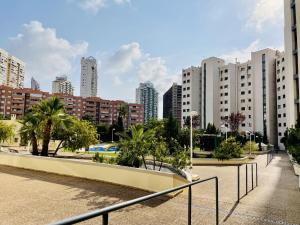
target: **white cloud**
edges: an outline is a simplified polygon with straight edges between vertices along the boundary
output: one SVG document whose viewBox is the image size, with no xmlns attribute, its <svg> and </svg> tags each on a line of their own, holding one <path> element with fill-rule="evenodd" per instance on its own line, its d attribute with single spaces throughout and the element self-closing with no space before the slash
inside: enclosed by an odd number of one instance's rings
<svg viewBox="0 0 300 225">
<path fill-rule="evenodd" d="M 252 5 L 254 2 L 254 9 L 251 9 L 251 12 L 246 25 L 250 27 L 255 27 L 258 31 L 262 30 L 263 26 L 264 26 L 268 24 L 274 24 L 283 23 L 283 1 L 285 0 L 256 0 L 251 2 Z"/>
<path fill-rule="evenodd" d="M 15 37 L 9 39 L 9 51 L 21 59 L 26 63 L 26 75 L 27 83 L 31 76 L 35 76 L 41 82 L 42 88 L 44 90 L 46 85 L 49 90 L 49 82 L 56 76 L 62 74 L 69 74 L 72 70 L 74 60 L 79 56 L 87 52 L 88 43 L 83 41 L 76 44 L 71 44 L 68 40 L 57 37 L 56 30 L 52 28 L 45 28 L 41 22 L 37 21 L 32 21 L 27 24 L 24 24 L 22 32 Z"/>
<path fill-rule="evenodd" d="M 78 2 L 78 6 L 84 10 L 88 11 L 94 14 L 97 14 L 99 10 L 107 6 L 108 2 L 114 2 L 114 3 L 119 5 L 127 3 L 130 3 L 130 0 L 81 0 Z"/>
<path fill-rule="evenodd" d="M 119 76 L 114 76 L 113 79 L 113 84 L 114 86 L 118 86 L 122 84 L 123 83 L 120 78 Z"/>
<path fill-rule="evenodd" d="M 249 60 L 250 60 L 251 54 L 251 52 L 257 51 L 260 47 L 260 41 L 258 40 L 254 40 L 250 45 L 243 49 L 236 49 L 232 51 L 222 55 L 220 57 L 228 62 L 232 62 L 233 63 L 237 58 L 237 61 L 241 62 L 245 62 Z"/>
<path fill-rule="evenodd" d="M 124 73 L 130 70 L 134 65 L 134 63 L 142 57 L 142 52 L 139 43 L 135 42 L 134 42 L 127 44 L 120 47 L 108 60 L 108 67 L 111 72 L 118 73 Z"/>
</svg>

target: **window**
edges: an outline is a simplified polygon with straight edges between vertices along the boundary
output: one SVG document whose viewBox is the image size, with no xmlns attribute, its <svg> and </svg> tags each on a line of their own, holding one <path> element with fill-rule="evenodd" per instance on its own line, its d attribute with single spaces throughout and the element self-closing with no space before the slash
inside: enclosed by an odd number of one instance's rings
<svg viewBox="0 0 300 225">
<path fill-rule="evenodd" d="M 278 118 L 281 118 L 281 114 L 278 114 Z"/>
<path fill-rule="evenodd" d="M 183 83 L 184 84 L 187 82 L 184 80 Z"/>
<path fill-rule="evenodd" d="M 185 89 L 187 88 L 183 88 L 183 91 L 187 90 Z"/>
<path fill-rule="evenodd" d="M 285 89 L 285 85 L 283 85 L 282 89 Z"/>
<path fill-rule="evenodd" d="M 246 85 L 243 83 L 241 83 L 241 87 L 244 87 Z"/>
<path fill-rule="evenodd" d="M 183 105 L 186 105 L 186 102 L 183 102 Z"/>
<path fill-rule="evenodd" d="M 277 134 L 280 136 L 282 136 L 282 133 L 280 132 Z"/>
<path fill-rule="evenodd" d="M 284 123 L 284 127 L 286 127 L 286 123 Z"/>
<path fill-rule="evenodd" d="M 248 101 L 249 102 L 251 102 L 253 100 L 249 98 Z"/>
<path fill-rule="evenodd" d="M 223 104 L 223 101 L 221 101 L 220 104 Z"/>
<path fill-rule="evenodd" d="M 191 102 L 187 101 L 187 105 L 191 104 L 189 103 Z"/>
<path fill-rule="evenodd" d="M 283 97 L 284 100 L 285 98 L 285 94 L 281 97 Z"/>
<path fill-rule="evenodd" d="M 220 86 L 220 89 L 223 89 L 223 86 Z"/>
<path fill-rule="evenodd" d="M 282 99 L 281 98 L 281 96 L 278 96 L 278 100 Z"/>
<path fill-rule="evenodd" d="M 244 71 L 245 71 L 245 68 L 243 67 L 239 70 Z"/>
<path fill-rule="evenodd" d="M 229 103 L 227 102 L 229 101 L 225 100 L 225 104 Z"/>
<path fill-rule="evenodd" d="M 242 90 L 241 95 L 245 95 L 245 91 L 243 91 Z"/>
<path fill-rule="evenodd" d="M 228 80 L 228 77 L 225 77 L 224 80 Z"/>
<path fill-rule="evenodd" d="M 190 94 L 187 94 L 187 97 L 190 97 Z"/>
<path fill-rule="evenodd" d="M 242 127 L 245 127 L 245 123 L 242 123 Z"/>
<path fill-rule="evenodd" d="M 222 98 L 223 94 L 223 93 L 221 93 L 220 95 Z"/>
<path fill-rule="evenodd" d="M 187 90 L 190 90 L 190 87 L 187 87 Z"/>
<path fill-rule="evenodd" d="M 189 110 L 191 109 L 187 109 L 187 112 L 191 111 Z"/>
<path fill-rule="evenodd" d="M 286 106 L 286 104 L 283 104 L 283 108 L 287 107 Z"/>
<path fill-rule="evenodd" d="M 248 115 L 248 118 L 251 119 L 251 115 Z"/>
<path fill-rule="evenodd" d="M 226 91 L 225 96 L 228 96 L 228 92 L 227 93 Z"/>
<path fill-rule="evenodd" d="M 251 90 L 248 90 L 248 94 L 251 94 Z"/>
<path fill-rule="evenodd" d="M 226 69 L 225 68 L 224 73 L 228 73 L 228 69 Z"/>
<path fill-rule="evenodd" d="M 241 99 L 241 103 L 245 103 L 245 99 Z"/>
<path fill-rule="evenodd" d="M 251 82 L 248 82 L 248 86 L 251 86 Z"/>
<path fill-rule="evenodd" d="M 241 107 L 241 111 L 245 111 L 245 107 Z"/>
<path fill-rule="evenodd" d="M 281 107 L 281 105 L 278 105 L 278 109 L 282 108 Z"/>
<path fill-rule="evenodd" d="M 228 85 L 224 85 L 224 88 L 228 88 Z"/>
<path fill-rule="evenodd" d="M 285 80 L 285 76 L 284 77 L 283 75 L 282 80 Z"/>
<path fill-rule="evenodd" d="M 286 117 L 286 113 L 283 113 L 283 117 Z"/>
<path fill-rule="evenodd" d="M 183 108 L 183 112 L 186 112 L 185 108 L 184 110 Z"/>
<path fill-rule="evenodd" d="M 251 108 L 252 107 L 248 106 L 248 110 L 251 110 Z"/>
<path fill-rule="evenodd" d="M 186 77 L 186 74 L 183 74 L 184 77 Z"/>
<path fill-rule="evenodd" d="M 190 80 L 187 80 L 187 83 L 190 83 Z"/>
<path fill-rule="evenodd" d="M 245 76 L 241 76 L 241 79 L 245 79 Z"/>
</svg>

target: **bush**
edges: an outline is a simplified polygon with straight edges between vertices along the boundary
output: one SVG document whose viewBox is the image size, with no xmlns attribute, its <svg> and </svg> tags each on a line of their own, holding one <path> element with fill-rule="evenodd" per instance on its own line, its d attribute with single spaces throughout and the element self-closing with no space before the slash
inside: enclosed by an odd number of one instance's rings
<svg viewBox="0 0 300 225">
<path fill-rule="evenodd" d="M 119 165 L 131 167 L 134 167 L 139 168 L 142 164 L 142 160 L 138 157 L 133 154 L 129 154 L 131 153 L 127 151 L 120 151 L 117 158 L 116 159 L 116 163 Z"/>
<path fill-rule="evenodd" d="M 228 160 L 232 158 L 240 158 L 242 153 L 242 149 L 239 143 L 237 142 L 236 142 L 235 138 L 231 137 L 221 143 L 219 147 L 216 149 L 215 153 L 215 157 L 220 160 Z"/>
<path fill-rule="evenodd" d="M 296 146 L 290 146 L 288 149 L 289 153 L 292 155 L 299 165 L 300 163 L 300 146 L 298 145 Z"/>
<path fill-rule="evenodd" d="M 177 169 L 183 169 L 187 166 L 188 162 L 188 151 L 187 151 L 183 149 L 181 150 L 179 150 L 174 153 L 173 153 L 172 157 L 173 156 L 170 162 L 173 167 Z"/>
<path fill-rule="evenodd" d="M 97 154 L 96 152 L 93 158 L 93 161 L 103 163 L 105 158 L 103 157 L 105 156 L 101 155 L 97 152 Z"/>
<path fill-rule="evenodd" d="M 253 142 L 248 141 L 243 147 L 243 151 L 248 153 L 256 151 L 258 151 L 258 146 L 254 143 L 256 142 L 251 141 Z"/>
</svg>

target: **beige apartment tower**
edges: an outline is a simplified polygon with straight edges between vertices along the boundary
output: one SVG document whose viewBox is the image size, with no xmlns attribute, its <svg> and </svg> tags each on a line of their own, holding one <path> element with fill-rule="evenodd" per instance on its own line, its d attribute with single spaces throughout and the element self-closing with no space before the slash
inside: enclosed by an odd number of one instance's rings
<svg viewBox="0 0 300 225">
<path fill-rule="evenodd" d="M 24 87 L 25 63 L 24 62 L 14 56 L 10 55 L 9 53 L 2 49 L 0 49 L 0 85 L 3 85 L 15 88 L 20 88 Z"/>
</svg>

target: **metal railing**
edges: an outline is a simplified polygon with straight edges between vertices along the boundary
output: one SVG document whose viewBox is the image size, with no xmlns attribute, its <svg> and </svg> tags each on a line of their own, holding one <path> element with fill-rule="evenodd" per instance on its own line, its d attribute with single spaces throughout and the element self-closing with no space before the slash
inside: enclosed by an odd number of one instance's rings
<svg viewBox="0 0 300 225">
<path fill-rule="evenodd" d="M 267 162 L 266 166 L 268 166 L 271 162 L 273 159 L 274 155 L 274 151 L 272 150 L 270 151 L 268 151 L 267 154 Z"/>
<path fill-rule="evenodd" d="M 256 162 L 254 163 L 247 163 L 240 165 L 237 166 L 237 200 L 238 204 L 241 198 L 240 193 L 240 167 L 244 165 L 245 165 L 245 184 L 246 190 L 245 195 L 246 195 L 256 187 L 258 186 L 258 166 Z M 251 170 L 251 190 L 248 189 L 248 165 L 252 165 L 250 166 Z M 254 184 L 254 164 L 255 166 L 255 187 Z"/>
<path fill-rule="evenodd" d="M 172 193 L 183 189 L 188 188 L 188 225 L 192 225 L 192 186 L 198 184 L 212 180 L 215 180 L 215 198 L 216 216 L 215 220 L 217 225 L 219 224 L 219 198 L 218 181 L 218 177 L 211 177 L 206 179 L 195 181 L 188 184 L 156 193 L 145 196 L 128 201 L 120 203 L 107 207 L 97 210 L 80 215 L 69 218 L 50 224 L 51 225 L 65 225 L 74 224 L 88 220 L 97 217 L 102 216 L 102 225 L 108 225 L 109 213 L 137 204 L 144 202 L 148 200 L 152 199 Z"/>
</svg>

